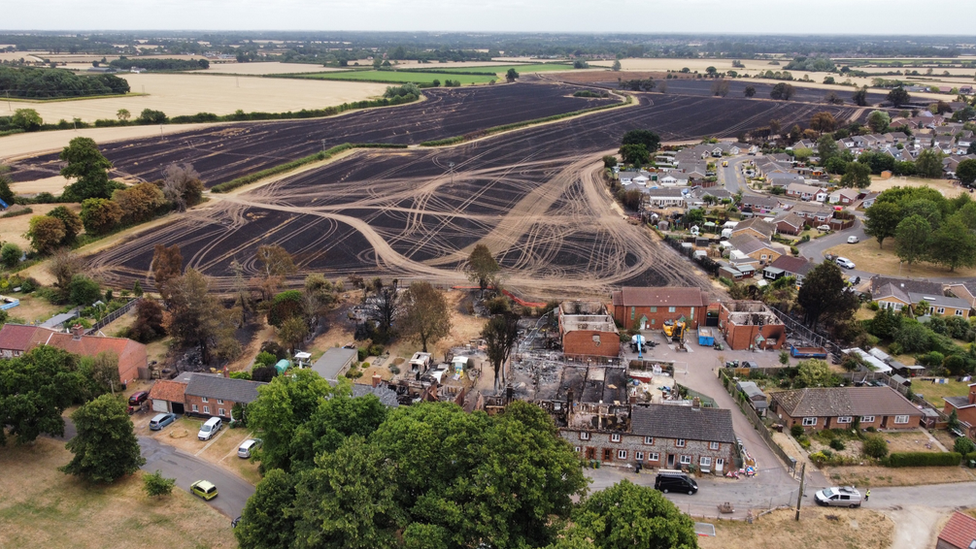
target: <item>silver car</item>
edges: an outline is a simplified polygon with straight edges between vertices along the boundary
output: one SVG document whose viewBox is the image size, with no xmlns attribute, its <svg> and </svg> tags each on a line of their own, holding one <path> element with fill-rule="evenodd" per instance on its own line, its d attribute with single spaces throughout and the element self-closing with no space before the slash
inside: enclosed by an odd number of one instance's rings
<svg viewBox="0 0 976 549">
<path fill-rule="evenodd" d="M 842 257 L 836 257 L 835 262 L 840 266 L 847 269 L 854 269 L 856 265 L 852 261 L 846 258 Z"/>
<path fill-rule="evenodd" d="M 239 458 L 246 459 L 250 458 L 252 454 L 252 451 L 261 445 L 261 439 L 248 439 L 243 441 L 239 447 L 237 453 Z"/>
<path fill-rule="evenodd" d="M 861 506 L 862 501 L 862 497 L 859 491 L 851 485 L 847 487 L 836 487 L 826 488 L 815 493 L 815 500 L 818 505 L 827 506 L 834 506 L 855 508 Z"/>
</svg>

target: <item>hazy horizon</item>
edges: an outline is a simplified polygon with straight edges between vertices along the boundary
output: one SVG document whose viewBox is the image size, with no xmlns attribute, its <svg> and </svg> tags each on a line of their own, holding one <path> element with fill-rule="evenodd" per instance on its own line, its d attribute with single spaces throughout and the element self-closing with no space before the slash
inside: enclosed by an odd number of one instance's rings
<svg viewBox="0 0 976 549">
<path fill-rule="evenodd" d="M 529 4 L 513 0 L 472 1 L 416 0 L 410 3 L 376 0 L 370 4 L 341 0 L 325 3 L 308 0 L 281 0 L 274 2 L 211 0 L 80 0 L 48 0 L 35 3 L 18 2 L 6 8 L 0 32 L 39 32 L 236 31 L 244 32 L 307 31 L 439 32 L 645 34 L 664 36 L 671 34 L 759 34 L 772 35 L 973 36 L 972 22 L 976 20 L 976 2 L 960 3 L 943 12 L 945 16 L 926 21 L 924 34 L 920 34 L 919 18 L 910 15 L 921 9 L 920 4 L 906 0 L 865 0 L 856 4 L 841 0 L 825 0 L 814 5 L 793 0 L 777 4 L 772 10 L 767 3 L 750 0 L 734 3 L 711 0 L 687 0 L 680 2 L 650 2 L 638 0 L 566 0 L 536 0 Z"/>
</svg>

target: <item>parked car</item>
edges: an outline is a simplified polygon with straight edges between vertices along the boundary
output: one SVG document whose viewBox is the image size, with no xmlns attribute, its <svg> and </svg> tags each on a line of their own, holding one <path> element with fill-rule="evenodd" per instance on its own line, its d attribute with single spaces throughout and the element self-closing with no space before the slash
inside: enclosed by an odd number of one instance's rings
<svg viewBox="0 0 976 549">
<path fill-rule="evenodd" d="M 854 269 L 855 265 L 852 261 L 846 258 L 842 257 L 836 257 L 835 262 L 840 266 L 847 269 Z"/>
<path fill-rule="evenodd" d="M 137 407 L 148 400 L 149 394 L 147 391 L 139 391 L 130 395 L 128 402 L 129 406 Z"/>
<path fill-rule="evenodd" d="M 205 422 L 201 427 L 198 433 L 198 440 L 208 440 L 214 436 L 219 431 L 222 426 L 222 422 L 220 418 L 216 417 L 212 417 Z"/>
<path fill-rule="evenodd" d="M 852 486 L 847 487 L 836 487 L 826 488 L 815 493 L 815 500 L 818 505 L 827 506 L 837 506 L 855 508 L 861 506 L 862 498 L 858 490 Z"/>
<path fill-rule="evenodd" d="M 848 236 L 847 243 L 851 244 L 855 244 L 859 242 L 859 238 L 854 235 Z"/>
<path fill-rule="evenodd" d="M 741 363 L 741 367 L 748 368 L 758 368 L 758 364 L 756 362 L 752 361 L 742 361 Z"/>
<path fill-rule="evenodd" d="M 253 450 L 259 447 L 262 443 L 261 439 L 247 439 L 239 446 L 237 454 L 240 458 L 245 459 L 250 458 Z"/>
<path fill-rule="evenodd" d="M 655 488 L 663 493 L 676 492 L 688 493 L 690 495 L 697 493 L 698 489 L 697 483 L 687 474 L 679 470 L 660 469 L 655 480 Z"/>
<path fill-rule="evenodd" d="M 199 480 L 191 484 L 190 491 L 191 493 L 200 497 L 203 499 L 208 501 L 218 496 L 218 494 L 216 486 L 210 482 L 205 480 Z"/>
<path fill-rule="evenodd" d="M 149 423 L 150 430 L 157 431 L 172 423 L 176 420 L 176 415 L 171 413 L 161 413 L 152 418 Z"/>
<path fill-rule="evenodd" d="M 828 224 L 824 224 L 817 227 L 818 231 L 828 232 L 832 229 L 831 228 Z"/>
</svg>

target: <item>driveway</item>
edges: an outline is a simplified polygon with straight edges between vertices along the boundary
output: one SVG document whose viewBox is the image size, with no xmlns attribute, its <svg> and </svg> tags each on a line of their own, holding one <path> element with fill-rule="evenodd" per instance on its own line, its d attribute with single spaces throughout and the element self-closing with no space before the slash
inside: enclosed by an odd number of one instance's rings
<svg viewBox="0 0 976 549">
<path fill-rule="evenodd" d="M 248 499 L 255 491 L 255 487 L 246 481 L 221 467 L 209 463 L 150 437 L 138 437 L 139 444 L 146 462 L 142 469 L 148 472 L 160 471 L 164 477 L 176 479 L 176 487 L 188 491 L 191 484 L 197 480 L 208 480 L 217 486 L 219 495 L 207 503 L 229 518 L 234 518 L 240 515 Z"/>
</svg>

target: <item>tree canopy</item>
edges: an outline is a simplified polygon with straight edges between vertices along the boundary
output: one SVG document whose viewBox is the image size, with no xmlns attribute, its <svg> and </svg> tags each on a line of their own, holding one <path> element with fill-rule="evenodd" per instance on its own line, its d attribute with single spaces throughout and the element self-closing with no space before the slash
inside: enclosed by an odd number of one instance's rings
<svg viewBox="0 0 976 549">
<path fill-rule="evenodd" d="M 847 285 L 838 266 L 833 261 L 824 261 L 811 270 L 800 289 L 797 296 L 797 302 L 803 309 L 806 316 L 806 322 L 814 327 L 823 320 L 838 322 L 845 320 L 855 311 L 858 304 L 856 296 L 851 292 L 847 292 Z"/>
<path fill-rule="evenodd" d="M 469 280 L 477 283 L 483 295 L 486 288 L 491 285 L 496 283 L 500 267 L 491 252 L 485 244 L 477 244 L 472 251 L 468 259 L 467 271 Z"/>
<path fill-rule="evenodd" d="M 113 395 L 105 394 L 82 406 L 73 413 L 71 417 L 77 429 L 77 435 L 67 443 L 66 447 L 74 454 L 73 460 L 59 469 L 64 473 L 76 475 L 94 483 L 110 483 L 126 475 L 134 473 L 146 460 L 142 458 L 140 448 L 124 403 Z"/>
<path fill-rule="evenodd" d="M 59 437 L 64 434 L 64 422 L 62 412 L 81 398 L 83 381 L 76 372 L 77 360 L 73 355 L 51 346 L 40 346 L 18 357 L 0 360 L 0 424 L 9 426 L 9 434 L 20 444 L 33 442 L 41 433 Z M 0 445 L 5 444 L 7 434 L 0 428 Z"/>
<path fill-rule="evenodd" d="M 428 351 L 428 343 L 432 344 L 445 337 L 450 333 L 451 327 L 450 311 L 445 296 L 427 282 L 419 281 L 411 283 L 404 300 L 403 314 L 400 320 L 401 326 L 400 331 L 403 336 L 420 341 L 423 353 Z"/>
<path fill-rule="evenodd" d="M 75 137 L 61 152 L 59 158 L 67 163 L 60 173 L 64 177 L 77 180 L 65 188 L 64 194 L 73 201 L 80 201 L 91 198 L 109 198 L 115 188 L 114 184 L 109 180 L 108 172 L 113 166 L 100 152 L 94 140 L 84 137 Z"/>
<path fill-rule="evenodd" d="M 649 154 L 655 153 L 660 147 L 660 139 L 659 135 L 649 130 L 641 129 L 635 129 L 625 133 L 621 141 L 621 146 L 632 145 L 643 145 Z"/>
</svg>

